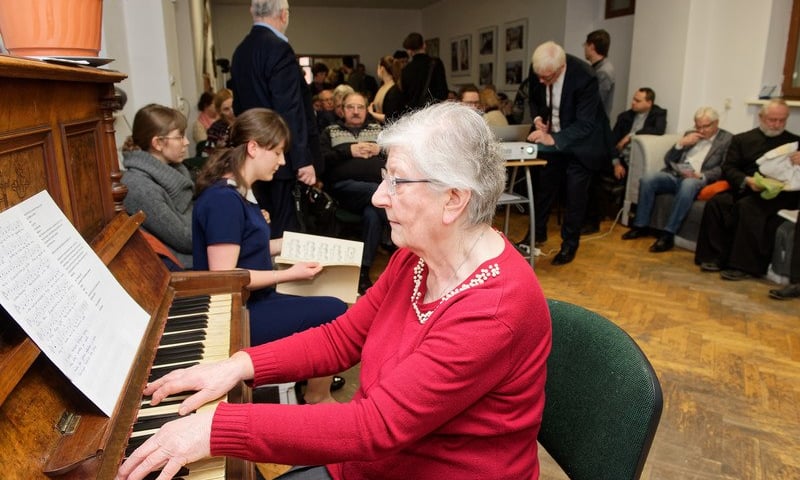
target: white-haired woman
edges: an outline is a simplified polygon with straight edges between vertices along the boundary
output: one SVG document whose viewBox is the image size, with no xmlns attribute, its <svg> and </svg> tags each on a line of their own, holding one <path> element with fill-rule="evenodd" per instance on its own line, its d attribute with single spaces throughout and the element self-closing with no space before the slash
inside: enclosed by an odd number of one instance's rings
<svg viewBox="0 0 800 480">
<path fill-rule="evenodd" d="M 158 434 L 138 449 L 120 469 L 120 478 L 140 479 L 149 470 L 163 467 L 168 478 L 182 465 L 208 455 L 229 455 L 253 460 L 302 465 L 285 474 L 285 479 L 538 478 L 537 437 L 544 405 L 545 364 L 550 348 L 550 320 L 546 302 L 531 267 L 491 224 L 504 182 L 504 167 L 491 132 L 476 109 L 446 101 L 402 118 L 382 132 L 378 143 L 389 153 L 384 179 L 373 198 L 375 205 L 386 209 L 394 242 L 399 248 L 376 283 L 348 312 L 327 325 L 237 353 L 225 361 L 171 373 L 146 388 L 155 404 L 173 392 L 197 390 L 180 408 L 185 415 L 245 379 L 260 384 L 335 373 L 361 362 L 359 389 L 350 403 L 302 406 L 219 404 L 214 411 L 192 415 L 165 425 Z"/>
</svg>

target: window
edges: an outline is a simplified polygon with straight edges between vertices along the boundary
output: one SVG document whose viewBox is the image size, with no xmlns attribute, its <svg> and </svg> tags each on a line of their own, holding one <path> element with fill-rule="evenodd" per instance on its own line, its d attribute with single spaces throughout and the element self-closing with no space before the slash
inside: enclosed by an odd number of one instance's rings
<svg viewBox="0 0 800 480">
<path fill-rule="evenodd" d="M 800 99 L 800 58 L 798 58 L 800 51 L 798 47 L 800 43 L 800 0 L 794 0 L 791 17 L 789 33 L 787 41 L 786 55 L 784 65 L 782 90 L 785 98 L 796 99 Z"/>
</svg>

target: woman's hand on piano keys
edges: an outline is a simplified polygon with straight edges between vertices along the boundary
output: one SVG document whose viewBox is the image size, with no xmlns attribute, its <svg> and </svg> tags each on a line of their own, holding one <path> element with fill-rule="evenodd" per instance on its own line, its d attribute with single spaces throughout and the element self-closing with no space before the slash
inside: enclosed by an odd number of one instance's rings
<svg viewBox="0 0 800 480">
<path fill-rule="evenodd" d="M 210 436 L 212 420 L 214 411 L 210 410 L 198 413 L 166 423 L 160 430 L 132 453 L 119 469 L 115 480 L 141 480 L 150 472 L 161 470 L 156 480 L 165 480 L 173 478 L 183 466 L 206 457 L 210 456 Z"/>
<path fill-rule="evenodd" d="M 168 396 L 185 392 L 197 392 L 183 401 L 178 413 L 182 415 L 187 415 L 207 403 L 223 396 L 241 381 L 253 379 L 254 372 L 252 362 L 249 355 L 243 352 L 237 352 L 229 358 L 218 362 L 195 365 L 187 369 L 176 370 L 150 383 L 145 387 L 144 394 L 151 396 L 151 405 L 156 406 Z"/>
</svg>

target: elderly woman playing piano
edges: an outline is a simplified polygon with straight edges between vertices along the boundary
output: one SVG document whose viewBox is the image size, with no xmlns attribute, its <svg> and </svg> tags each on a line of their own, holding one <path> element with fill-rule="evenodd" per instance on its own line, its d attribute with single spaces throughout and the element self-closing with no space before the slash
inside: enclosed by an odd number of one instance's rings
<svg viewBox="0 0 800 480">
<path fill-rule="evenodd" d="M 387 128 L 377 141 L 389 154 L 383 181 L 373 197 L 373 204 L 386 209 L 393 241 L 399 248 L 374 286 L 350 310 L 332 322 L 277 341 L 240 351 L 225 361 L 176 371 L 147 386 L 145 392 L 156 403 L 177 392 L 197 391 L 180 406 L 185 417 L 167 424 L 129 457 L 119 470 L 119 479 L 141 479 L 149 471 L 163 469 L 159 479 L 169 478 L 184 465 L 209 455 L 226 455 L 258 461 L 299 465 L 280 478 L 293 479 L 368 479 L 463 478 L 538 479 L 537 437 L 544 405 L 544 389 L 551 334 L 549 312 L 534 272 L 505 237 L 491 227 L 496 204 L 505 183 L 505 170 L 494 138 L 477 110 L 447 101 L 408 115 Z M 214 409 L 190 415 L 198 407 L 221 396 L 243 379 L 257 385 L 325 375 L 346 369 L 361 362 L 359 389 L 350 403 L 295 406 L 266 404 L 250 405 L 218 404 Z"/>
</svg>

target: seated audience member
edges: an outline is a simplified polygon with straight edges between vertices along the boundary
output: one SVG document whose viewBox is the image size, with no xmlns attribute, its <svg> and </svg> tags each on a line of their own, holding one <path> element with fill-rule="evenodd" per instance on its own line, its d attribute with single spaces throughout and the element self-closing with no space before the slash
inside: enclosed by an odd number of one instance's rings
<svg viewBox="0 0 800 480">
<path fill-rule="evenodd" d="M 663 135 L 666 129 L 667 119 L 667 110 L 655 104 L 655 92 L 646 86 L 637 90 L 633 96 L 630 109 L 619 114 L 613 129 L 612 134 L 618 157 L 612 160 L 614 168 L 614 176 L 618 179 L 625 177 L 630 151 L 630 143 L 633 135 L 641 135 L 645 134 L 656 135 Z"/>
<path fill-rule="evenodd" d="M 333 89 L 325 89 L 318 93 L 318 97 L 321 105 L 320 111 L 334 112 L 334 100 Z"/>
<path fill-rule="evenodd" d="M 343 101 L 344 97 L 349 94 L 355 92 L 352 87 L 346 84 L 339 84 L 333 91 L 333 110 L 321 112 L 318 116 L 318 129 L 321 133 L 328 125 L 336 124 L 340 120 L 344 118 Z"/>
<path fill-rule="evenodd" d="M 189 142 L 185 135 L 186 119 L 178 110 L 151 103 L 140 109 L 135 115 L 132 127 L 132 133 L 123 146 L 123 164 L 125 171 L 121 181 L 129 188 L 123 202 L 128 213 L 133 214 L 141 210 L 147 215 L 143 227 L 167 246 L 185 268 L 192 268 L 192 201 L 194 194 L 194 186 L 189 172 L 182 162 L 186 158 Z"/>
<path fill-rule="evenodd" d="M 786 123 L 789 116 L 789 108 L 782 99 L 772 99 L 759 110 L 759 126 L 749 131 L 734 135 L 725 161 L 722 166 L 722 176 L 731 186 L 730 190 L 715 195 L 705 206 L 695 254 L 695 261 L 702 271 L 718 271 L 724 280 L 738 280 L 765 274 L 770 262 L 776 231 L 781 222 L 776 214 L 779 210 L 797 208 L 800 198 L 800 191 L 783 191 L 773 198 L 765 199 L 761 194 L 763 187 L 757 184 L 754 175 L 758 170 L 757 160 L 764 154 L 777 147 L 800 140 L 798 136 L 785 130 Z M 795 165 L 800 165 L 800 151 L 789 156 Z"/>
<path fill-rule="evenodd" d="M 650 248 L 650 252 L 664 252 L 673 248 L 675 235 L 679 230 L 700 190 L 706 185 L 717 181 L 721 176 L 721 167 L 732 139 L 732 134 L 719 128 L 719 115 L 712 107 L 702 107 L 696 111 L 694 118 L 695 129 L 688 132 L 666 153 L 664 161 L 666 165 L 662 171 L 649 173 L 640 179 L 640 183 L 636 214 L 631 229 L 621 237 L 625 240 L 635 239 L 647 235 L 650 218 L 657 194 L 670 193 L 675 194 L 670 215 L 664 230 L 656 241 Z"/>
<path fill-rule="evenodd" d="M 222 89 L 214 96 L 214 105 L 219 114 L 219 119 L 212 124 L 207 131 L 207 139 L 205 149 L 206 153 L 211 154 L 216 148 L 227 148 L 230 134 L 230 129 L 235 117 L 233 109 L 233 92 L 229 89 Z"/>
<path fill-rule="evenodd" d="M 359 284 L 361 294 L 372 285 L 369 272 L 382 236 L 384 228 L 387 224 L 386 213 L 372 204 L 372 197 L 381 181 L 381 171 L 385 163 L 385 158 L 376 142 L 381 129 L 380 125 L 371 119 L 366 110 L 366 99 L 361 93 L 351 93 L 344 98 L 344 106 L 345 118 L 334 125 L 328 126 L 321 135 L 321 148 L 326 167 L 325 180 L 326 188 L 344 209 L 362 215 L 364 247 Z"/>
<path fill-rule="evenodd" d="M 401 71 L 401 63 L 391 56 L 385 56 L 380 59 L 376 73 L 382 83 L 373 100 L 368 107 L 370 115 L 381 124 L 392 121 L 400 116 L 403 112 L 403 96 L 398 84 Z"/>
<path fill-rule="evenodd" d="M 334 87 L 326 81 L 329 73 L 329 69 L 327 65 L 321 62 L 316 62 L 312 67 L 312 81 L 309 86 L 313 96 L 319 94 L 324 90 L 330 90 Z"/>
<path fill-rule="evenodd" d="M 278 114 L 268 109 L 254 108 L 243 112 L 231 127 L 231 147 L 219 150 L 208 160 L 197 180 L 198 195 L 193 215 L 194 265 L 197 270 L 218 270 L 247 269 L 250 274 L 248 307 L 250 324 L 250 344 L 256 345 L 282 338 L 331 321 L 346 311 L 346 305 L 338 299 L 330 297 L 299 297 L 277 293 L 274 288 L 278 283 L 311 280 L 322 271 L 322 266 L 313 262 L 300 262 L 285 270 L 274 270 L 270 257 L 281 253 L 282 239 L 270 239 L 270 227 L 250 190 L 254 181 L 270 181 L 279 167 L 285 163 L 284 153 L 289 137 L 288 126 Z M 330 400 L 330 377 L 309 380 L 304 399 L 310 403 Z"/>
<path fill-rule="evenodd" d="M 505 168 L 492 134 L 476 110 L 451 102 L 445 102 L 401 118 L 381 133 L 380 145 L 388 152 L 387 173 L 374 197 L 375 205 L 390 212 L 393 241 L 400 247 L 373 288 L 343 315 L 331 323 L 272 343 L 246 349 L 223 361 L 175 371 L 151 383 L 145 389 L 155 406 L 173 393 L 198 390 L 180 405 L 181 418 L 167 424 L 129 456 L 118 472 L 118 480 L 141 479 L 147 471 L 163 468 L 163 478 L 171 477 L 185 464 L 210 455 L 240 457 L 255 461 L 299 465 L 280 479 L 374 478 L 383 480 L 489 478 L 516 479 L 540 477 L 536 438 L 542 421 L 547 358 L 550 350 L 551 328 L 547 304 L 532 268 L 492 226 L 496 205 L 505 185 Z M 244 380 L 260 385 L 343 370 L 361 362 L 359 388 L 350 402 L 336 405 L 219 404 L 204 411 L 187 415 Z"/>
<path fill-rule="evenodd" d="M 458 93 L 452 90 L 448 90 L 447 101 L 458 101 Z"/>
<path fill-rule="evenodd" d="M 192 130 L 193 139 L 195 143 L 204 142 L 207 138 L 207 130 L 219 117 L 214 105 L 214 95 L 209 92 L 203 92 L 200 97 L 197 106 L 199 114 L 193 125 Z"/>
<path fill-rule="evenodd" d="M 667 117 L 667 110 L 654 104 L 655 92 L 646 86 L 637 90 L 633 96 L 630 109 L 620 113 L 612 131 L 612 136 L 617 155 L 612 159 L 613 177 L 612 183 L 622 186 L 623 192 L 627 172 L 632 136 L 646 134 L 655 135 L 663 135 L 666 129 Z M 590 187 L 588 207 L 581 234 L 589 234 L 598 232 L 601 218 L 600 206 L 604 195 L 608 194 L 602 190 L 603 178 L 611 174 L 606 168 L 593 175 Z"/>
<path fill-rule="evenodd" d="M 492 88 L 485 87 L 479 91 L 479 97 L 480 105 L 484 112 L 483 119 L 491 126 L 498 126 L 509 125 L 506 117 L 500 109 L 500 101 L 496 93 Z"/>
<path fill-rule="evenodd" d="M 481 111 L 480 106 L 480 93 L 478 87 L 473 84 L 465 84 L 460 87 L 458 91 L 458 101 L 461 103 Z"/>
<path fill-rule="evenodd" d="M 344 75 L 344 82 L 355 90 L 353 91 L 362 92 L 366 91 L 365 72 L 362 72 L 357 69 L 357 65 L 353 56 L 347 56 L 342 58 L 342 64 L 341 69 Z"/>
<path fill-rule="evenodd" d="M 770 290 L 769 295 L 772 299 L 783 300 L 800 297 L 800 218 L 795 223 L 795 227 L 794 238 L 790 268 L 790 284 L 782 288 Z"/>
</svg>

